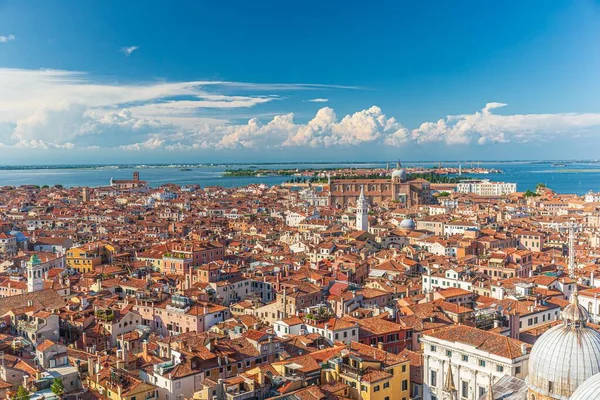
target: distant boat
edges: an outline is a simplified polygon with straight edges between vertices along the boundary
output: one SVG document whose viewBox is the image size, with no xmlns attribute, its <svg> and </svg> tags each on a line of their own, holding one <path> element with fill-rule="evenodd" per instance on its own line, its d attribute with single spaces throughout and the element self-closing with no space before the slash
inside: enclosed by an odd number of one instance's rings
<svg viewBox="0 0 600 400">
<path fill-rule="evenodd" d="M 192 169 L 188 168 L 181 168 L 180 171 L 192 171 Z"/>
<path fill-rule="evenodd" d="M 560 163 L 555 163 L 551 164 L 551 166 L 556 167 L 563 167 L 567 165 L 568 164 Z"/>
</svg>

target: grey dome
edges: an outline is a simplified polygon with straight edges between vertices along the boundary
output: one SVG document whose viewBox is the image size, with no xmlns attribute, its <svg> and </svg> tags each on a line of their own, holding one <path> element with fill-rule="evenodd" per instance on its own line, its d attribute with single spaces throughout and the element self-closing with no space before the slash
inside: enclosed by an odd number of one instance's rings
<svg viewBox="0 0 600 400">
<path fill-rule="evenodd" d="M 526 379 L 526 383 L 531 390 L 553 399 L 568 399 L 577 389 L 585 381 L 600 371 L 600 333 L 585 325 L 590 314 L 578 303 L 576 290 L 573 294 L 571 304 L 565 308 L 562 314 L 563 324 L 554 327 L 542 335 L 533 346 L 529 359 L 529 373 Z"/>
<path fill-rule="evenodd" d="M 414 230 L 416 226 L 416 225 L 413 219 L 409 218 L 407 218 L 402 220 L 399 226 L 401 229 Z"/>
<path fill-rule="evenodd" d="M 570 400 L 588 400 L 596 398 L 600 392 L 600 374 L 596 374 L 590 378 L 585 381 L 573 394 Z"/>
<path fill-rule="evenodd" d="M 403 182 L 406 181 L 407 177 L 407 174 L 405 170 L 403 169 L 397 169 L 393 171 L 391 176 L 393 181 L 394 180 L 397 178 L 399 178 L 399 180 Z"/>
</svg>

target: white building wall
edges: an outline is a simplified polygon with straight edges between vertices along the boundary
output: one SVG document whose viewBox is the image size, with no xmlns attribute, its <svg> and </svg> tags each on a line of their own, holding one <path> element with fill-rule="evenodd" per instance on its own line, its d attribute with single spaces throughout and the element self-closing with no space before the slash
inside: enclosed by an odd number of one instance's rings
<svg viewBox="0 0 600 400">
<path fill-rule="evenodd" d="M 527 376 L 527 363 L 528 355 L 512 360 L 492 354 L 480 351 L 470 346 L 460 343 L 451 343 L 428 337 L 424 335 L 421 339 L 424 352 L 423 376 L 424 382 L 424 400 L 443 399 L 442 392 L 448 368 L 448 364 L 450 361 L 455 386 L 458 391 L 458 398 L 473 399 L 479 399 L 481 395 L 487 391 L 490 378 L 495 382 L 505 375 L 515 376 L 522 379 Z"/>
</svg>

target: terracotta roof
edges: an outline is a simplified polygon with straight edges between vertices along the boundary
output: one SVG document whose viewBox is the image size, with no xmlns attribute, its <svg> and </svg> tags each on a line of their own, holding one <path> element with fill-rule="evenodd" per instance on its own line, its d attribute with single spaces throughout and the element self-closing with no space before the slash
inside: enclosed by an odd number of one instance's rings
<svg viewBox="0 0 600 400">
<path fill-rule="evenodd" d="M 430 337 L 450 342 L 465 344 L 476 348 L 479 350 L 510 359 L 521 357 L 522 353 L 521 345 L 525 345 L 528 353 L 531 347 L 523 342 L 498 334 L 463 325 L 456 325 L 440 329 L 436 331 L 426 333 L 423 337 Z"/>
</svg>

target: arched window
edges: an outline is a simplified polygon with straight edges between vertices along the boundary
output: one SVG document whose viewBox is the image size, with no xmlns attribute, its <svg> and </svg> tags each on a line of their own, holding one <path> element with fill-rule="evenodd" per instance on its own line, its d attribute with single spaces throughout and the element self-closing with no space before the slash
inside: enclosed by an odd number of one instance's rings
<svg viewBox="0 0 600 400">
<path fill-rule="evenodd" d="M 593 314 L 593 307 L 592 302 L 589 302 L 588 305 L 588 313 Z"/>
</svg>

